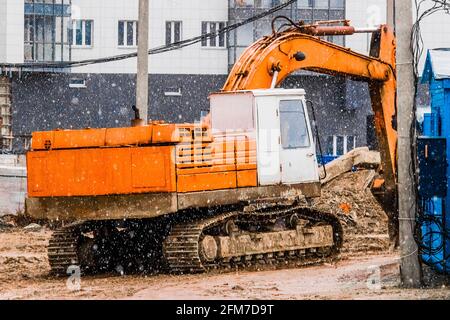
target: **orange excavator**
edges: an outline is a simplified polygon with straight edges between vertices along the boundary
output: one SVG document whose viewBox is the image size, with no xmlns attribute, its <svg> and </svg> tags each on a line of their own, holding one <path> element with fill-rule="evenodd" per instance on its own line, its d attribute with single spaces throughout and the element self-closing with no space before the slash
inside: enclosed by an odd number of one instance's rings
<svg viewBox="0 0 450 320">
<path fill-rule="evenodd" d="M 334 257 L 342 246 L 343 232 L 338 218 L 328 212 L 320 212 L 310 207 L 310 200 L 321 195 L 320 172 L 316 154 L 316 144 L 304 90 L 275 88 L 292 72 L 302 70 L 345 76 L 369 83 L 371 97 L 382 160 L 385 203 L 395 204 L 396 184 L 396 142 L 395 117 L 396 111 L 395 38 L 390 28 L 384 25 L 372 30 L 357 30 L 346 21 L 322 22 L 310 25 L 290 21 L 290 25 L 278 30 L 249 46 L 236 63 L 222 91 L 210 95 L 210 113 L 204 122 L 196 124 L 170 124 L 154 121 L 144 125 L 125 128 L 66 130 L 33 133 L 31 151 L 27 154 L 28 182 L 27 214 L 35 218 L 64 221 L 64 226 L 54 232 L 47 249 L 52 273 L 65 275 L 69 267 L 78 266 L 84 272 L 119 270 L 142 270 L 152 266 L 161 266 L 177 273 L 203 272 L 217 269 L 257 267 L 262 264 L 284 265 L 290 263 L 300 265 L 319 262 Z M 322 40 L 323 35 L 350 35 L 356 32 L 369 32 L 373 33 L 370 55 L 359 54 L 347 48 Z"/>
</svg>

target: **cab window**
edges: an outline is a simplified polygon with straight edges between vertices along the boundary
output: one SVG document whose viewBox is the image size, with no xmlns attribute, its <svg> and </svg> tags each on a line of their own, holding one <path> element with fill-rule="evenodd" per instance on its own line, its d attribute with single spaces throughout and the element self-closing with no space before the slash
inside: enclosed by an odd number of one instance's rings
<svg viewBox="0 0 450 320">
<path fill-rule="evenodd" d="M 280 103 L 280 111 L 281 141 L 283 149 L 293 149 L 310 147 L 311 145 L 305 113 L 302 101 L 300 100 L 282 100 Z"/>
</svg>

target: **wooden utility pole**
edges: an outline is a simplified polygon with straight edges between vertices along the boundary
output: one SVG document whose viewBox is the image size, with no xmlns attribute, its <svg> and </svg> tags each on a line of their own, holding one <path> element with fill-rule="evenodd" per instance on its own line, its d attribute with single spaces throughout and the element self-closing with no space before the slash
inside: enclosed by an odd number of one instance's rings
<svg viewBox="0 0 450 320">
<path fill-rule="evenodd" d="M 149 0 L 139 0 L 139 12 L 138 33 L 137 37 L 138 41 L 137 73 L 136 92 L 136 105 L 141 120 L 139 124 L 147 124 L 148 120 L 149 96 L 148 98 L 149 86 L 149 66 L 148 68 L 149 60 L 148 56 L 149 44 Z"/>
<path fill-rule="evenodd" d="M 387 24 L 393 28 L 395 28 L 394 17 L 394 9 L 395 3 L 394 5 L 395 0 L 387 0 L 387 19 L 386 19 Z"/>
<path fill-rule="evenodd" d="M 412 148 L 416 148 L 411 136 L 411 127 L 415 120 L 413 107 L 415 96 L 413 65 L 413 55 L 411 49 L 411 38 L 413 23 L 412 0 L 397 0 L 394 4 L 394 24 L 396 29 L 397 47 L 397 99 L 398 113 L 397 117 L 398 121 L 398 191 L 399 213 L 399 236 L 401 256 L 401 276 L 402 282 L 405 287 L 416 288 L 422 284 L 422 279 L 421 268 L 418 257 L 418 248 L 413 236 L 416 216 L 416 206 L 417 202 L 415 190 L 415 183 L 413 175 L 411 163 L 416 160 L 412 158 Z"/>
</svg>

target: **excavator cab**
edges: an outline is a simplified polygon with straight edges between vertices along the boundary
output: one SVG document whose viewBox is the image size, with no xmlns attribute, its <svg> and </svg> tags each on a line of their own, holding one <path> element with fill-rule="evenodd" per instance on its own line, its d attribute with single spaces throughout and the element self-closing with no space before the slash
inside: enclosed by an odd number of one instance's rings
<svg viewBox="0 0 450 320">
<path fill-rule="evenodd" d="M 210 97 L 211 103 L 211 125 L 214 136 L 220 135 L 231 136 L 244 133 L 256 141 L 256 149 L 258 184 L 262 186 L 281 184 L 289 185 L 315 182 L 319 182 L 319 176 L 315 144 L 305 98 L 305 91 L 301 89 L 265 89 L 258 90 L 230 92 L 214 94 Z"/>
</svg>

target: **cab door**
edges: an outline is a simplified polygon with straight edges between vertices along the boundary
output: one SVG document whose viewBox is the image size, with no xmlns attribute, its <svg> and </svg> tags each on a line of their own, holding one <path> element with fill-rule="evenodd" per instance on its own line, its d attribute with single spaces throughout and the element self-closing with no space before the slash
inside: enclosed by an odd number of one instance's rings
<svg viewBox="0 0 450 320">
<path fill-rule="evenodd" d="M 258 151 L 257 157 L 258 177 L 259 184 L 263 186 L 281 184 L 281 178 L 280 153 L 280 147 L 279 143 L 280 139 L 279 106 L 279 100 L 277 96 L 265 96 L 256 98 L 257 108 L 258 130 L 257 142 L 258 141 L 257 149 Z"/>
<path fill-rule="evenodd" d="M 318 166 L 317 162 L 315 146 L 306 106 L 303 100 L 299 99 L 294 99 L 290 100 L 279 100 L 280 136 L 280 158 L 281 180 L 281 184 L 294 184 L 306 182 L 314 182 L 319 180 Z"/>
</svg>

